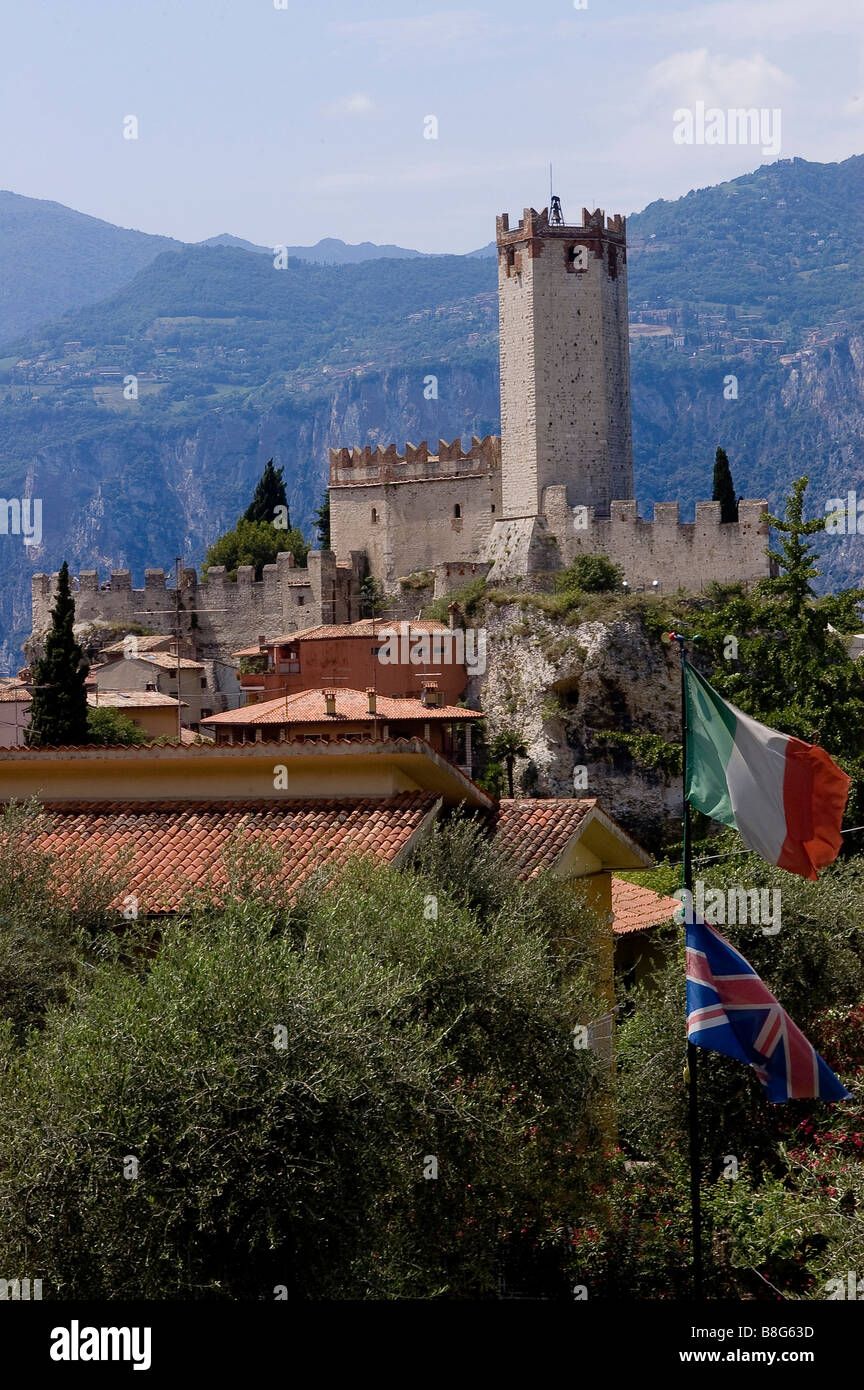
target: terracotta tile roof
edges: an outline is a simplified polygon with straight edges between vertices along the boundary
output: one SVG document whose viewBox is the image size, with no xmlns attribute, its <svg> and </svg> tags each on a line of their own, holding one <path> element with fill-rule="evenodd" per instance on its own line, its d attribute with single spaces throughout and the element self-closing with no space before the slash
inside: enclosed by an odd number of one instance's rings
<svg viewBox="0 0 864 1390">
<path fill-rule="evenodd" d="M 156 652 L 142 653 L 137 659 L 167 670 L 176 670 L 178 665 L 178 657 L 167 652 Z M 204 670 L 202 663 L 185 657 L 179 657 L 179 664 L 181 669 L 191 669 Z"/>
<path fill-rule="evenodd" d="M 225 726 L 287 725 L 315 722 L 372 722 L 376 719 L 389 721 L 472 720 L 483 718 L 482 713 L 456 706 L 424 706 L 418 698 L 397 698 L 378 695 L 375 716 L 368 713 L 368 697 L 364 692 L 341 687 L 336 690 L 335 715 L 327 715 L 323 689 L 304 691 L 213 715 L 202 721 L 208 725 Z"/>
<path fill-rule="evenodd" d="M 407 620 L 387 621 L 382 618 L 361 620 L 350 624 L 319 625 L 281 636 L 265 641 L 263 650 L 258 644 L 232 652 L 233 656 L 238 657 L 258 655 L 268 647 L 306 641 L 320 641 L 344 637 L 363 638 L 378 637 L 383 631 L 401 633 L 409 628 L 412 634 L 431 633 L 449 631 L 448 625 L 437 620 Z"/>
<path fill-rule="evenodd" d="M 108 706 L 118 708 L 177 707 L 178 703 L 177 698 L 154 691 L 96 690 L 87 692 L 88 705 L 95 707 Z M 184 708 L 186 702 L 180 702 Z"/>
<path fill-rule="evenodd" d="M 499 805 L 496 823 L 496 837 L 518 870 L 520 879 L 529 879 L 553 865 L 562 854 L 595 804 L 595 799 L 520 799 L 502 799 Z"/>
<path fill-rule="evenodd" d="M 611 883 L 611 893 L 613 917 L 613 932 L 617 935 L 643 931 L 671 920 L 673 912 L 681 906 L 677 898 L 663 896 L 646 887 L 613 877 Z"/>
<path fill-rule="evenodd" d="M 411 633 L 436 632 L 449 631 L 448 625 L 437 620 L 386 620 L 382 618 L 360 620 L 350 624 L 318 625 L 274 639 L 275 643 L 286 644 L 297 641 L 326 640 L 336 637 L 360 637 L 367 638 L 377 636 L 383 631 L 401 633 L 410 629 Z"/>
<path fill-rule="evenodd" d="M 159 667 L 168 671 L 176 671 L 178 664 L 178 658 L 174 655 L 167 652 L 152 651 L 150 652 L 141 652 L 136 656 L 128 659 L 132 661 L 136 661 Z M 185 657 L 179 657 L 179 664 L 181 669 L 187 669 L 204 670 L 202 663 Z M 91 671 L 98 671 L 121 663 L 115 658 L 109 662 L 91 667 Z M 121 661 L 127 659 L 121 657 Z"/>
<path fill-rule="evenodd" d="M 283 852 L 279 887 L 293 892 L 318 865 L 328 861 L 341 862 L 353 853 L 369 853 L 389 863 L 404 849 L 437 803 L 436 796 L 418 791 L 386 798 L 259 800 L 237 801 L 68 802 L 44 803 L 52 828 L 38 839 L 42 847 L 62 855 L 81 849 L 100 851 L 109 860 L 123 851 L 130 854 L 129 870 L 118 906 L 129 892 L 140 898 L 142 910 L 161 913 L 176 908 L 189 888 L 212 883 L 217 889 L 226 882 L 223 854 L 234 835 Z"/>
<path fill-rule="evenodd" d="M 185 746 L 195 746 L 202 742 L 213 745 L 213 738 L 205 733 L 198 734 L 192 729 L 181 727 L 180 734 L 180 743 Z"/>
<path fill-rule="evenodd" d="M 155 634 L 148 635 L 128 634 L 134 636 L 138 650 L 145 652 L 158 649 L 164 644 L 168 643 L 173 648 L 176 639 L 170 636 Z M 128 639 L 124 637 L 103 648 L 102 654 L 119 652 L 123 654 L 125 650 L 125 643 Z"/>
<path fill-rule="evenodd" d="M 22 684 L 0 687 L 0 702 L 29 702 L 31 698 L 31 694 L 27 687 Z"/>
</svg>

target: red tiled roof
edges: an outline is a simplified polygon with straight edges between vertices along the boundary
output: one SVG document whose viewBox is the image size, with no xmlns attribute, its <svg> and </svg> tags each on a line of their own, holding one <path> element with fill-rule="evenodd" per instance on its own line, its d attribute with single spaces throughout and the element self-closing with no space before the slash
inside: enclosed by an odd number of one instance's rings
<svg viewBox="0 0 864 1390">
<path fill-rule="evenodd" d="M 158 650 L 161 645 L 167 643 L 173 648 L 176 644 L 176 639 L 168 635 L 150 634 L 146 635 L 128 634 L 134 637 L 136 646 L 139 651 L 145 651 Z M 102 648 L 102 654 L 111 653 L 124 653 L 128 636 Z"/>
<path fill-rule="evenodd" d="M 100 690 L 87 690 L 87 702 L 92 707 L 102 707 L 107 706 L 116 708 L 177 707 L 179 702 L 185 708 L 187 702 L 180 702 L 174 697 L 155 691 L 132 691 L 104 689 Z"/>
<path fill-rule="evenodd" d="M 376 715 L 369 714 L 367 694 L 360 691 L 341 687 L 336 690 L 335 715 L 327 714 L 323 689 L 304 691 L 213 715 L 200 722 L 210 725 L 284 725 L 325 722 L 372 722 L 377 719 L 397 721 L 468 720 L 484 718 L 481 713 L 456 706 L 426 706 L 418 699 L 410 697 L 398 698 L 377 695 Z"/>
<path fill-rule="evenodd" d="M 403 631 L 420 632 L 436 632 L 449 630 L 446 624 L 436 620 L 386 620 L 380 617 L 360 620 L 351 624 L 318 625 L 274 640 L 279 644 L 297 641 L 324 640 L 335 637 L 365 637 L 376 636 L 383 631 L 403 633 Z"/>
<path fill-rule="evenodd" d="M 205 734 L 198 734 L 192 729 L 181 726 L 180 735 L 180 744 L 190 746 L 195 746 L 202 742 L 212 745 L 213 741 L 212 737 Z"/>
<path fill-rule="evenodd" d="M 9 686 L 0 688 L 0 702 L 29 702 L 32 698 L 29 690 L 23 685 L 18 686 Z"/>
<path fill-rule="evenodd" d="M 496 837 L 518 870 L 520 879 L 530 879 L 556 862 L 596 803 L 595 799 L 502 799 L 499 805 L 496 828 Z"/>
<path fill-rule="evenodd" d="M 203 663 L 184 657 L 178 657 L 168 652 L 152 651 L 140 651 L 137 655 L 127 659 L 159 667 L 168 671 L 176 671 L 179 662 L 180 669 L 197 670 L 204 670 Z M 94 672 L 122 663 L 127 658 L 114 658 L 90 669 Z"/>
<path fill-rule="evenodd" d="M 343 637 L 364 638 L 375 637 L 386 631 L 390 633 L 408 631 L 412 633 L 430 633 L 448 631 L 448 625 L 437 620 L 397 620 L 389 621 L 382 618 L 360 620 L 349 624 L 322 624 L 267 640 L 264 647 L 307 641 L 320 641 Z M 232 652 L 233 656 L 249 656 L 258 654 L 262 649 L 258 645 Z"/>
<path fill-rule="evenodd" d="M 387 798 L 259 800 L 239 801 L 66 802 L 44 803 L 52 828 L 38 839 L 41 847 L 63 855 L 82 849 L 99 851 L 109 860 L 121 852 L 129 852 L 130 862 L 118 906 L 129 892 L 140 898 L 142 911 L 161 912 L 174 910 L 191 887 L 214 884 L 217 888 L 227 883 L 223 855 L 235 833 L 243 839 L 282 851 L 284 856 L 278 886 L 293 893 L 316 867 L 325 862 L 341 862 L 353 853 L 368 853 L 385 862 L 392 862 L 408 844 L 438 800 L 434 795 L 417 791 Z"/>
<path fill-rule="evenodd" d="M 670 921 L 675 910 L 681 907 L 680 901 L 673 897 L 665 897 L 646 887 L 613 877 L 611 883 L 611 893 L 613 917 L 613 932 L 617 935 L 643 931 Z"/>
</svg>

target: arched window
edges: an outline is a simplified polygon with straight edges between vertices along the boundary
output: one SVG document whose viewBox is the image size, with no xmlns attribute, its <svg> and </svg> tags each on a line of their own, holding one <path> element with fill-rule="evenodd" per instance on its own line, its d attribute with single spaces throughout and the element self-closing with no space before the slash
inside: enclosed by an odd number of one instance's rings
<svg viewBox="0 0 864 1390">
<path fill-rule="evenodd" d="M 461 509 L 461 505 L 457 503 L 454 506 L 454 518 L 461 518 L 462 513 Z"/>
<path fill-rule="evenodd" d="M 378 515 L 377 510 L 374 506 L 371 510 L 371 523 L 375 525 L 378 521 Z"/>
</svg>

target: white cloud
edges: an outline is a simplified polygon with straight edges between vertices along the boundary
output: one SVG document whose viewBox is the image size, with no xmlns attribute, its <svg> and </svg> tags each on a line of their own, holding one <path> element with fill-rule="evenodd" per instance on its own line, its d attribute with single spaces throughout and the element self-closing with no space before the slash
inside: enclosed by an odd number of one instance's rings
<svg viewBox="0 0 864 1390">
<path fill-rule="evenodd" d="M 749 58 L 729 58 L 711 54 L 706 47 L 671 55 L 655 65 L 648 73 L 648 89 L 669 96 L 677 104 L 692 106 L 700 100 L 711 106 L 732 107 L 770 104 L 794 84 L 791 78 L 759 54 Z"/>
<path fill-rule="evenodd" d="M 348 94 L 339 100 L 325 107 L 326 114 L 335 117 L 347 115 L 366 115 L 375 109 L 375 103 L 367 94 L 360 92 Z"/>
</svg>

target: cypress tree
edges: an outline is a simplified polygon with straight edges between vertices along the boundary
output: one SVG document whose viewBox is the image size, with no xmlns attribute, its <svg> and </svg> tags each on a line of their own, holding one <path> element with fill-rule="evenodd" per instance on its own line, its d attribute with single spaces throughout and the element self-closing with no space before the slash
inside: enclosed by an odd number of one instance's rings
<svg viewBox="0 0 864 1390">
<path fill-rule="evenodd" d="M 283 479 L 283 468 L 274 469 L 272 458 L 267 464 L 257 486 L 251 503 L 244 514 L 244 520 L 257 522 L 264 521 L 273 524 L 277 507 L 285 507 L 287 516 L 287 522 L 281 529 L 288 531 L 292 528 L 288 511 L 287 497 Z"/>
<path fill-rule="evenodd" d="M 315 525 L 321 549 L 326 550 L 330 549 L 330 496 L 328 488 L 323 495 L 321 504 L 315 514 Z"/>
<path fill-rule="evenodd" d="M 719 446 L 716 451 L 713 478 L 713 489 L 712 500 L 721 502 L 721 523 L 734 522 L 738 520 L 738 508 L 732 476 L 726 451 Z"/>
<path fill-rule="evenodd" d="M 83 652 L 74 635 L 75 606 L 70 587 L 68 566 L 65 560 L 60 571 L 56 600 L 52 615 L 52 626 L 46 638 L 44 657 L 34 663 L 30 727 L 28 733 L 28 743 L 38 746 L 82 745 L 88 741 L 87 705 L 85 681 L 89 668 L 83 658 Z"/>
</svg>

